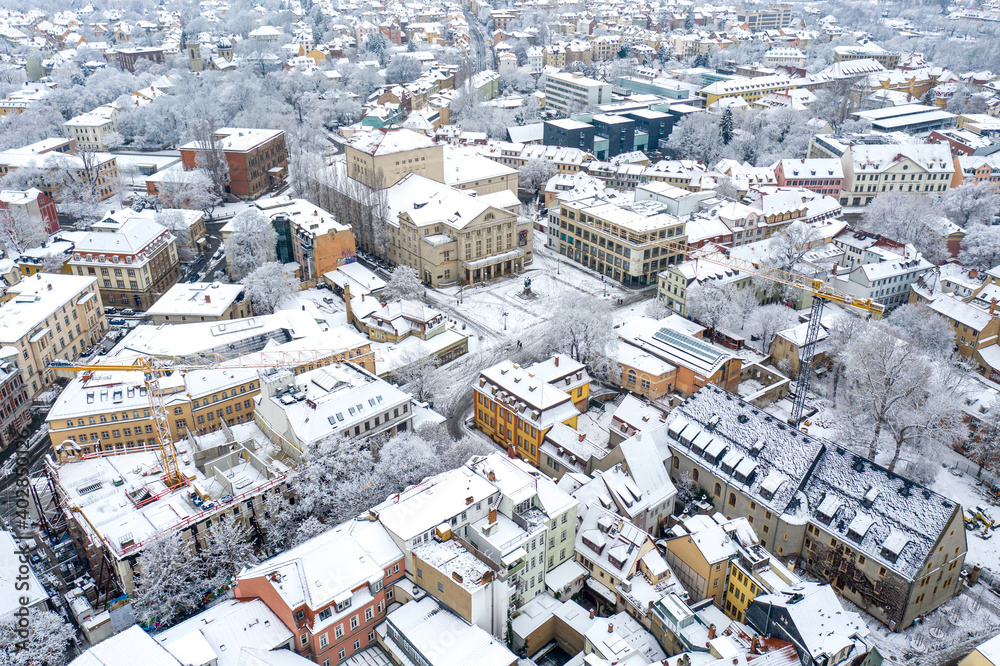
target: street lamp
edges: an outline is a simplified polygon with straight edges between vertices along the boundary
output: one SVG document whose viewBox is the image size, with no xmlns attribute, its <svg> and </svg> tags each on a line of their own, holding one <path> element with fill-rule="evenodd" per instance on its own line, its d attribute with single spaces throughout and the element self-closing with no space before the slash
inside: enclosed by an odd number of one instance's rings
<svg viewBox="0 0 1000 666">
<path fill-rule="evenodd" d="M 561 260 L 561 254 L 557 254 L 557 274 L 560 274 Z"/>
<path fill-rule="evenodd" d="M 605 279 L 605 277 L 602 273 L 602 285 L 604 292 L 604 296 L 606 299 L 607 295 L 607 285 Z"/>
<path fill-rule="evenodd" d="M 507 329 L 507 321 L 508 313 L 506 310 L 502 312 L 502 316 L 504 320 L 504 329 L 502 330 L 506 331 Z"/>
</svg>

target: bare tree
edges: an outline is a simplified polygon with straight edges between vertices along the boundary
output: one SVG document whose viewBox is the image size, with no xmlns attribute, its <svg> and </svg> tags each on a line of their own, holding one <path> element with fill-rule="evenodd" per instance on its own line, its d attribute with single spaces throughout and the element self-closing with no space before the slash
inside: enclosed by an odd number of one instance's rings
<svg viewBox="0 0 1000 666">
<path fill-rule="evenodd" d="M 580 297 L 577 293 L 563 292 L 559 297 L 553 309 L 551 322 L 546 328 L 546 346 L 551 350 L 565 353 L 581 363 L 590 366 L 605 358 L 611 345 L 617 338 L 613 323 L 612 310 L 609 302 L 597 297 Z"/>
<path fill-rule="evenodd" d="M 40 246 L 47 238 L 45 223 L 41 217 L 37 217 L 20 208 L 6 208 L 0 210 L 0 237 L 10 251 L 18 254 L 26 250 Z"/>
<path fill-rule="evenodd" d="M 216 133 L 216 128 L 213 120 L 202 119 L 192 124 L 192 135 L 196 144 L 196 165 L 206 173 L 211 181 L 213 194 L 220 199 L 227 199 L 227 190 L 230 180 L 229 168 L 222 144 L 215 139 Z"/>
</svg>

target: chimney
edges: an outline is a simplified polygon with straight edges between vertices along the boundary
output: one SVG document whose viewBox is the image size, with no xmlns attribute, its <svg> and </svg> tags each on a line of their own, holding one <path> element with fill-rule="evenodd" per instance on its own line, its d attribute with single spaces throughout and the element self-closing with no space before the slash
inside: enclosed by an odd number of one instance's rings
<svg viewBox="0 0 1000 666">
<path fill-rule="evenodd" d="M 555 356 L 554 357 L 554 361 L 555 367 L 559 367 L 559 356 L 557 355 Z"/>
<path fill-rule="evenodd" d="M 211 303 L 211 299 L 210 295 L 206 294 L 205 297 L 205 302 L 207 303 Z"/>
<path fill-rule="evenodd" d="M 595 615 L 595 610 L 593 609 L 591 609 L 589 613 L 589 615 L 590 619 L 594 619 Z"/>
<path fill-rule="evenodd" d="M 978 274 L 978 273 L 977 269 L 971 269 L 969 272 L 969 277 L 972 278 L 976 278 Z"/>
<path fill-rule="evenodd" d="M 490 470 L 488 473 L 488 480 L 492 482 L 496 482 L 496 477 L 494 471 Z"/>
<path fill-rule="evenodd" d="M 991 315 L 996 314 L 997 299 L 991 299 L 990 307 L 989 308 L 989 312 Z"/>
<path fill-rule="evenodd" d="M 349 284 L 345 282 L 344 289 L 344 298 L 346 306 L 346 313 L 347 323 L 350 324 L 352 319 L 351 303 L 350 296 L 350 289 Z"/>
<path fill-rule="evenodd" d="M 608 633 L 612 633 L 614 632 L 614 628 L 613 623 L 609 622 L 608 627 Z"/>
<path fill-rule="evenodd" d="M 709 640 L 713 640 L 716 636 L 716 626 L 715 624 L 711 624 L 709 625 L 708 634 L 708 638 Z"/>
<path fill-rule="evenodd" d="M 832 273 L 835 277 L 837 274 L 838 266 L 838 262 L 835 262 L 832 267 Z"/>
<path fill-rule="evenodd" d="M 586 437 L 586 433 L 582 432 L 581 432 L 579 433 L 578 434 L 578 441 L 583 442 Z"/>
<path fill-rule="evenodd" d="M 751 654 L 757 654 L 759 646 L 759 637 L 756 635 L 754 635 L 751 642 L 750 651 Z"/>
<path fill-rule="evenodd" d="M 489 508 L 489 517 L 488 524 L 493 524 L 497 522 L 497 512 L 496 508 Z"/>
</svg>

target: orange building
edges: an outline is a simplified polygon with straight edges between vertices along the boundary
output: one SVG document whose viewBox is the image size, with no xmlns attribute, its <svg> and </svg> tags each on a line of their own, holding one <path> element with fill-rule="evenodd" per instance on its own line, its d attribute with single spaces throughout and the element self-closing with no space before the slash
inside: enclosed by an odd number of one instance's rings
<svg viewBox="0 0 1000 666">
<path fill-rule="evenodd" d="M 216 131 L 212 138 L 223 151 L 228 165 L 230 183 L 226 189 L 227 199 L 234 200 L 256 199 L 266 193 L 283 185 L 288 173 L 288 159 L 284 132 L 279 130 L 231 128 L 224 128 Z M 198 156 L 204 149 L 198 142 L 191 142 L 180 147 L 182 165 L 185 170 L 192 170 L 200 167 Z"/>
<path fill-rule="evenodd" d="M 286 197 L 264 199 L 256 205 L 261 211 L 275 222 L 277 229 L 279 224 L 284 227 L 288 236 L 287 242 L 283 244 L 283 233 L 279 230 L 279 259 L 298 262 L 301 270 L 300 276 L 303 283 L 318 280 L 321 276 L 355 260 L 356 256 L 355 238 L 350 227 L 337 221 L 331 213 L 303 199 L 293 199 Z M 284 245 L 288 245 L 287 252 L 281 251 Z"/>
<path fill-rule="evenodd" d="M 540 461 L 540 449 L 546 433 L 558 422 L 576 429 L 579 411 L 573 400 L 578 396 L 589 395 L 589 377 L 582 367 L 570 377 L 570 385 L 573 395 L 546 381 L 545 369 L 549 367 L 558 368 L 558 361 L 543 362 L 539 374 L 508 361 L 503 362 L 482 371 L 474 387 L 475 397 L 474 420 L 477 427 L 506 448 L 510 454 L 521 458 L 537 467 Z"/>
</svg>

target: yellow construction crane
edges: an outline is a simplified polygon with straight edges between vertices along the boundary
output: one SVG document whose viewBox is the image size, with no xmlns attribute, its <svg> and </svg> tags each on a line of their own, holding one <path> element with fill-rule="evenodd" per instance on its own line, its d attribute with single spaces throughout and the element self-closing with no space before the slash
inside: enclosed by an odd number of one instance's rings
<svg viewBox="0 0 1000 666">
<path fill-rule="evenodd" d="M 685 244 L 674 241 L 658 241 L 656 245 L 687 257 L 692 257 L 758 278 L 803 291 L 812 295 L 812 305 L 804 344 L 801 350 L 799 377 L 796 386 L 790 422 L 797 427 L 803 416 L 806 394 L 809 388 L 815 344 L 818 339 L 823 307 L 826 301 L 838 303 L 848 308 L 852 308 L 880 320 L 886 306 L 869 298 L 861 299 L 839 291 L 821 280 L 808 278 L 797 274 L 767 266 L 759 262 L 732 257 L 724 251 L 693 248 Z"/>
<path fill-rule="evenodd" d="M 276 351 L 269 350 L 239 355 L 206 354 L 161 358 L 142 355 L 133 357 L 114 358 L 105 363 L 77 363 L 57 359 L 49 363 L 49 367 L 62 376 L 75 376 L 77 372 L 143 371 L 147 398 L 149 402 L 158 446 L 158 452 L 164 474 L 164 482 L 169 488 L 183 485 L 186 481 L 180 471 L 177 461 L 176 449 L 170 429 L 160 384 L 161 378 L 172 373 L 214 369 L 291 368 L 315 365 L 319 367 L 331 364 L 372 362 L 378 360 L 376 353 L 370 350 L 356 353 L 354 349 L 322 350 Z"/>
</svg>

